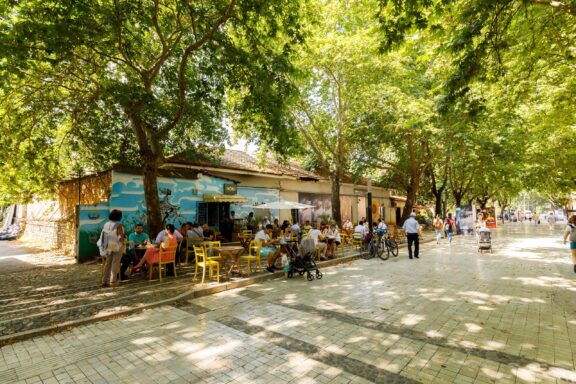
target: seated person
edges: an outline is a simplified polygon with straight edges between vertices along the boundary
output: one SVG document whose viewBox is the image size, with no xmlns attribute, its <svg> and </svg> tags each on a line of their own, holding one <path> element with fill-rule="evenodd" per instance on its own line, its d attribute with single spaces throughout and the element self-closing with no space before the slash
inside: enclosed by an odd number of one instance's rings
<svg viewBox="0 0 576 384">
<path fill-rule="evenodd" d="M 340 243 L 340 239 L 339 232 L 335 224 L 336 223 L 332 223 L 327 226 L 323 234 L 325 236 L 327 245 L 324 251 L 324 258 L 328 259 L 329 258 L 334 258 L 335 256 L 337 245 L 341 244 Z"/>
<path fill-rule="evenodd" d="M 215 237 L 214 231 L 213 231 L 209 228 L 208 224 L 203 224 L 202 229 L 204 241 L 214 241 Z"/>
<path fill-rule="evenodd" d="M 358 225 L 354 228 L 354 233 L 353 235 L 354 239 L 359 240 L 366 240 L 367 231 L 363 221 L 360 221 Z"/>
<path fill-rule="evenodd" d="M 387 230 L 387 226 L 383 221 L 382 219 L 378 219 L 378 223 L 377 230 Z"/>
<path fill-rule="evenodd" d="M 191 222 L 187 222 L 182 225 L 182 226 L 178 231 L 184 238 L 187 237 L 187 232 L 192 228 L 192 224 Z"/>
<path fill-rule="evenodd" d="M 308 236 L 314 240 L 315 246 L 319 249 L 321 254 L 324 254 L 327 246 L 327 243 L 325 242 L 325 238 L 324 236 L 318 228 L 317 230 L 317 225 L 314 223 L 312 227 L 308 233 Z"/>
<path fill-rule="evenodd" d="M 164 230 L 159 233 L 154 244 L 148 244 L 146 252 L 138 264 L 134 267 L 133 271 L 136 272 L 142 269 L 143 266 L 147 259 L 149 260 L 156 257 L 160 250 L 160 248 L 167 249 L 172 247 L 176 247 L 178 243 L 178 236 L 182 239 L 181 234 L 177 231 L 175 229 L 174 225 L 170 224 L 167 224 Z"/>
<path fill-rule="evenodd" d="M 148 234 L 144 232 L 144 228 L 142 224 L 138 223 L 135 227 L 134 232 L 128 236 L 128 240 L 129 244 L 127 253 L 123 256 L 121 261 L 120 278 L 121 281 L 129 279 L 126 275 L 126 271 L 129 265 L 136 262 L 136 256 L 135 247 L 145 246 L 149 240 Z"/>
<path fill-rule="evenodd" d="M 203 227 L 196 223 L 194 223 L 191 227 L 191 229 L 187 231 L 187 237 L 188 239 L 192 239 L 200 241 L 200 242 L 204 240 L 204 234 Z"/>
<path fill-rule="evenodd" d="M 266 269 L 269 272 L 274 273 L 274 264 L 277 258 L 280 254 L 280 249 L 278 249 L 274 246 L 274 242 L 271 241 L 271 237 L 273 230 L 273 224 L 267 224 L 264 229 L 257 232 L 254 239 L 256 244 L 261 245 L 260 255 L 267 257 L 267 263 L 268 265 Z"/>
<path fill-rule="evenodd" d="M 277 238 L 279 237 L 282 230 L 282 229 L 279 225 L 279 221 L 278 219 L 274 219 L 273 223 L 272 238 Z"/>
<path fill-rule="evenodd" d="M 306 220 L 304 227 L 304 231 L 307 232 L 309 232 L 312 227 L 309 220 Z"/>
<path fill-rule="evenodd" d="M 300 237 L 300 225 L 299 227 L 298 223 L 294 223 L 290 228 L 292 231 L 292 237 Z M 300 240 L 299 238 L 298 240 Z"/>
</svg>

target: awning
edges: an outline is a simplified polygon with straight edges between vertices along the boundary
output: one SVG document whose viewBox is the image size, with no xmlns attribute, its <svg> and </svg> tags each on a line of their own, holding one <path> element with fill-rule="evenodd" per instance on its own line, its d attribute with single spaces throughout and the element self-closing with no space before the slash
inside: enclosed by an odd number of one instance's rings
<svg viewBox="0 0 576 384">
<path fill-rule="evenodd" d="M 206 202 L 220 202 L 239 203 L 243 203 L 248 201 L 248 198 L 236 195 L 213 194 L 204 194 L 203 197 L 203 201 Z"/>
</svg>

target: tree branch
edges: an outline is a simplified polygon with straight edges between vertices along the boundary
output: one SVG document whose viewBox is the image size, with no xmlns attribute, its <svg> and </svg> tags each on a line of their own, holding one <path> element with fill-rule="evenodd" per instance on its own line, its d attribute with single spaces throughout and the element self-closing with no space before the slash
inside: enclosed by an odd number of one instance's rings
<svg viewBox="0 0 576 384">
<path fill-rule="evenodd" d="M 178 82 L 179 91 L 178 94 L 178 108 L 174 117 L 170 122 L 159 131 L 159 136 L 161 137 L 168 133 L 171 129 L 175 127 L 181 119 L 183 115 L 185 102 L 186 82 L 185 80 L 187 63 L 190 56 L 193 52 L 201 47 L 212 38 L 212 37 L 220 27 L 222 25 L 232 16 L 232 12 L 236 3 L 236 0 L 231 0 L 222 16 L 215 21 L 211 29 L 199 40 L 197 40 L 186 48 L 182 56 L 179 67 Z"/>
</svg>

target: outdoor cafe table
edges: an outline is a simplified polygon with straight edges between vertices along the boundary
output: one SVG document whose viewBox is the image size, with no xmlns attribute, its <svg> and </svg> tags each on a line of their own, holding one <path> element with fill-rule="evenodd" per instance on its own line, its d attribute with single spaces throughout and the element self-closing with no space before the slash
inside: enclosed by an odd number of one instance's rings
<svg viewBox="0 0 576 384">
<path fill-rule="evenodd" d="M 255 238 L 253 234 L 239 234 L 238 237 L 238 239 L 243 248 L 248 252 L 249 252 L 249 249 L 250 241 Z"/>
<path fill-rule="evenodd" d="M 224 263 L 227 264 L 227 262 L 230 258 L 232 261 L 231 266 L 227 273 L 230 277 L 236 268 L 237 273 L 242 276 L 243 274 L 238 264 L 238 261 L 241 255 L 244 253 L 245 249 L 243 246 L 223 246 L 219 247 L 212 248 L 221 253 L 224 257 Z"/>
</svg>

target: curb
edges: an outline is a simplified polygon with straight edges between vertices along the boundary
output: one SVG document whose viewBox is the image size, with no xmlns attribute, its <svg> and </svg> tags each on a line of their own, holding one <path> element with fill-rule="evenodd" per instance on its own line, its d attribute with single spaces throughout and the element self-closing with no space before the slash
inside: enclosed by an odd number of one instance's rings
<svg viewBox="0 0 576 384">
<path fill-rule="evenodd" d="M 196 289 L 192 289 L 171 298 L 147 304 L 137 307 L 94 316 L 82 319 L 68 321 L 57 325 L 44 327 L 0 337 L 0 346 L 6 345 L 43 335 L 63 332 L 68 331 L 74 327 L 91 324 L 96 322 L 110 320 L 131 315 L 149 309 L 172 304 L 180 300 L 187 300 L 243 287 L 282 277 L 284 272 L 278 271 L 270 274 L 265 274 L 253 277 L 249 277 L 233 282 L 229 282 L 211 287 Z M 329 260 L 318 262 L 318 267 L 329 267 L 347 263 L 360 259 L 360 254 L 355 254 Z M 434 241 L 434 239 L 423 239 L 420 243 L 426 243 Z M 399 245 L 399 248 L 404 248 L 408 245 L 405 243 Z"/>
</svg>

